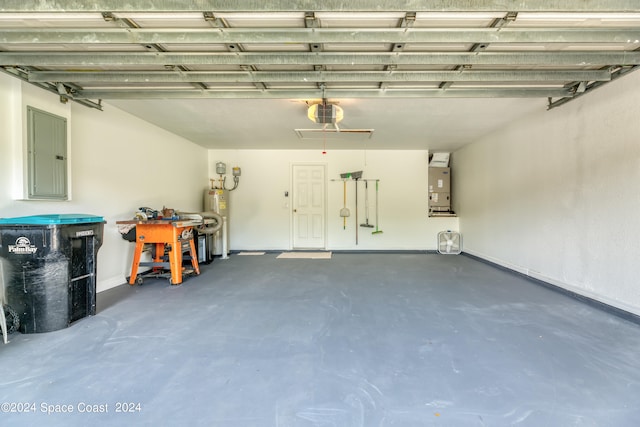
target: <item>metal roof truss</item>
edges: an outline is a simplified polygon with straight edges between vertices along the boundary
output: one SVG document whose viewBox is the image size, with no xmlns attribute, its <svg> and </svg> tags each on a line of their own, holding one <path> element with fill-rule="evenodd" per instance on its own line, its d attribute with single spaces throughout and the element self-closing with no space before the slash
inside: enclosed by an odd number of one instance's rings
<svg viewBox="0 0 640 427">
<path fill-rule="evenodd" d="M 640 3 L 634 0 L 586 0 L 571 3 L 542 0 L 510 2 L 483 0 L 465 1 L 376 1 L 364 0 L 312 2 L 308 1 L 206 0 L 201 1 L 157 0 L 150 2 L 110 1 L 80 2 L 73 0 L 4 0 L 0 6 L 0 66 L 7 73 L 70 99 L 100 109 L 102 99 L 163 98 L 290 98 L 294 99 L 396 97 L 545 97 L 552 108 L 636 69 L 640 64 Z"/>
</svg>

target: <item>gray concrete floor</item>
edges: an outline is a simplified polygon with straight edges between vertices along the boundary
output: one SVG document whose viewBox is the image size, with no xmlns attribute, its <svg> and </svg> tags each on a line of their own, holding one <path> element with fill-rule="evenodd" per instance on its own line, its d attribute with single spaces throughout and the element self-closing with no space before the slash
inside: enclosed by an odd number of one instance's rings
<svg viewBox="0 0 640 427">
<path fill-rule="evenodd" d="M 63 330 L 41 334 L 13 334 L 9 345 L 0 346 L 0 400 L 3 412 L 14 410 L 22 413 L 0 413 L 1 425 L 89 426 L 114 425 L 185 426 L 588 426 L 637 426 L 640 421 L 640 326 L 511 274 L 466 257 L 429 254 L 334 254 L 331 260 L 276 259 L 276 253 L 262 256 L 232 256 L 203 267 L 202 275 L 188 279 L 180 286 L 170 286 L 166 280 L 148 279 L 143 286 L 116 288 L 98 296 L 99 314 L 81 320 Z"/>
</svg>

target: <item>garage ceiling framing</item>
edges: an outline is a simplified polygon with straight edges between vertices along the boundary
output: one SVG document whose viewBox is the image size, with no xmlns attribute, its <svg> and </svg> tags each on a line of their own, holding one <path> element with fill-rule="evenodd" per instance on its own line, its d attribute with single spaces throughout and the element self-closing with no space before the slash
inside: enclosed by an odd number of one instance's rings
<svg viewBox="0 0 640 427">
<path fill-rule="evenodd" d="M 636 69 L 640 63 L 640 2 L 633 0 L 583 0 L 577 3 L 537 0 L 504 2 L 487 0 L 377 1 L 364 0 L 336 1 L 178 0 L 98 0 L 90 3 L 73 0 L 4 0 L 0 6 L 0 66 L 5 72 L 60 95 L 62 101 L 72 100 L 100 109 L 102 100 L 116 99 L 201 98 L 285 98 L 305 100 L 322 98 L 421 97 L 545 97 L 551 109 Z"/>
<path fill-rule="evenodd" d="M 405 10 L 458 12 L 481 11 L 494 11 L 504 9 L 506 1 L 497 0 L 406 0 L 400 1 L 388 0 L 384 1 L 354 0 L 347 2 L 340 0 L 325 0 L 320 3 L 314 0 L 271 0 L 267 2 L 260 0 L 200 0 L 196 1 L 186 0 L 151 0 L 132 2 L 128 0 L 97 0 L 93 2 L 85 2 L 74 0 L 4 0 L 0 12 L 31 12 L 40 10 L 50 12 L 99 12 L 105 10 L 139 12 L 177 12 L 194 11 L 255 12 L 306 11 L 310 10 L 351 12 L 392 11 L 400 12 Z M 560 5 L 556 0 L 525 0 L 511 2 L 510 9 L 517 11 L 560 12 L 581 12 L 585 11 L 604 12 L 627 12 L 640 10 L 636 0 L 583 0 Z"/>
</svg>

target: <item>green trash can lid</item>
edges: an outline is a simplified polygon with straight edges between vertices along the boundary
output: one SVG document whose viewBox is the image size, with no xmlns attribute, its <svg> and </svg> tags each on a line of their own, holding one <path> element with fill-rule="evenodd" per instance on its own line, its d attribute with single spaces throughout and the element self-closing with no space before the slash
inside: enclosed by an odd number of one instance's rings
<svg viewBox="0 0 640 427">
<path fill-rule="evenodd" d="M 70 224 L 74 224 L 95 223 L 104 222 L 104 217 L 86 214 L 46 214 L 44 215 L 37 215 L 9 218 L 0 218 L 0 225 L 4 224 L 19 225 L 47 225 Z"/>
</svg>

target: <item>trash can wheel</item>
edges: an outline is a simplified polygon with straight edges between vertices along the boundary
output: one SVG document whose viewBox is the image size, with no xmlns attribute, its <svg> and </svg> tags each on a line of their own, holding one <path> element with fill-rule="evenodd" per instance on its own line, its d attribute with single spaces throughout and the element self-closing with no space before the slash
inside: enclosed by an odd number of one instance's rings
<svg viewBox="0 0 640 427">
<path fill-rule="evenodd" d="M 4 304 L 3 307 L 5 315 L 7 329 L 7 333 L 10 334 L 15 332 L 19 330 L 20 323 L 20 319 L 18 313 L 8 305 Z"/>
<path fill-rule="evenodd" d="M 135 281 L 137 285 L 142 285 L 144 281 L 143 277 L 139 276 L 137 276 L 136 281 Z"/>
</svg>

